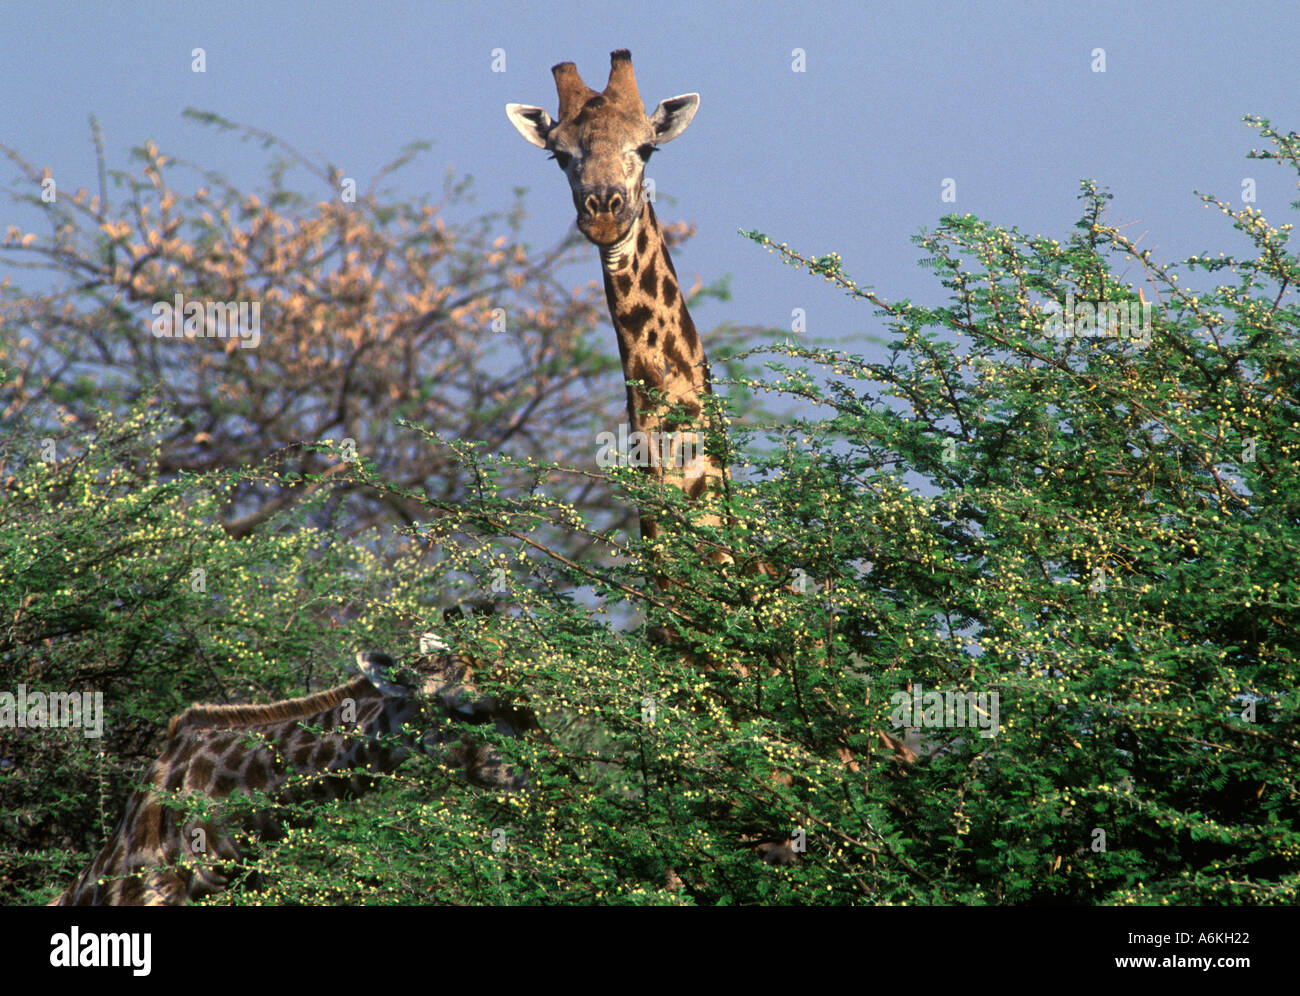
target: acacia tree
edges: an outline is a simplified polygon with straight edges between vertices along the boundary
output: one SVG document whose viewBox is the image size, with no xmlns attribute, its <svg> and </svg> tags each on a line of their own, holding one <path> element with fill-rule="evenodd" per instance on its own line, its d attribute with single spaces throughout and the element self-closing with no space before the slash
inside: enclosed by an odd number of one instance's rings
<svg viewBox="0 0 1300 996">
<path fill-rule="evenodd" d="M 243 482 L 225 512 L 225 528 L 240 536 L 297 499 L 307 478 L 335 472 L 353 451 L 405 488 L 450 502 L 463 497 L 438 455 L 411 449 L 395 417 L 501 452 L 580 465 L 596 432 L 617 421 L 617 362 L 594 336 L 605 310 L 594 282 L 572 289 L 562 283 L 562 267 L 586 247 L 570 238 L 540 253 L 520 242 L 521 198 L 507 212 L 460 223 L 447 219 L 467 202 L 469 182 L 448 179 L 441 204 L 395 202 L 380 185 L 424 147 L 411 145 L 363 191 L 338 168 L 314 163 L 271 135 L 206 114 L 187 112 L 201 122 L 260 141 L 277 152 L 265 191 L 244 195 L 215 172 L 177 162 L 150 143 L 133 151 L 135 173 L 107 169 L 97 128 L 99 191 L 71 190 L 9 148 L 0 146 L 20 171 L 11 198 L 42 211 L 50 228 L 44 237 L 10 225 L 0 244 L 10 270 L 56 281 L 52 290 L 25 292 L 6 277 L 0 302 L 0 360 L 16 372 L 4 388 L 3 411 L 43 405 L 52 424 L 67 411 L 88 431 L 97 405 L 122 413 L 144 397 L 153 397 L 181 419 L 159 455 L 163 473 L 272 465 L 277 478 Z M 333 490 L 335 527 L 358 532 L 377 522 L 410 521 L 417 507 L 346 487 Z M 205 317 L 184 328 L 178 312 L 175 339 L 155 335 L 179 294 L 182 304 L 204 307 Z M 561 489 L 582 508 L 609 510 L 591 479 L 577 476 Z M 314 198 L 289 186 L 292 167 L 303 167 L 320 186 Z M 236 313 L 245 327 L 256 317 L 260 334 L 236 333 Z M 198 177 L 184 194 L 174 186 L 178 174 Z M 328 454 L 312 445 L 328 439 L 342 447 Z M 227 308 L 231 326 L 221 337 Z"/>
<path fill-rule="evenodd" d="M 574 513 L 492 492 L 433 521 L 442 541 L 477 531 L 454 555 L 471 574 L 499 557 L 523 611 L 485 620 L 459 637 L 485 655 L 508 653 L 514 680 L 550 709 L 551 742 L 529 748 L 541 802 L 510 805 L 508 852 L 474 851 L 464 825 L 430 835 L 440 854 L 456 849 L 455 893 L 562 901 L 1294 904 L 1300 872 L 1297 552 L 1300 548 L 1300 358 L 1294 290 L 1300 267 L 1287 245 L 1290 227 L 1272 228 L 1257 211 L 1212 199 L 1255 244 L 1256 255 L 1159 263 L 1106 220 L 1107 194 L 1085 182 L 1077 232 L 1062 242 L 955 215 L 917 241 L 951 297 L 936 307 L 889 300 L 852 280 L 838 256 L 808 257 L 753 232 L 753 239 L 874 306 L 893 332 L 888 362 L 792 343 L 748 384 L 814 405 L 819 414 L 773 427 L 766 449 L 733 432 L 734 464 L 748 454 L 760 480 L 732 483 L 726 536 L 700 534 L 680 501 L 659 494 L 631 470 L 619 477 L 627 496 L 666 521 L 660 556 L 609 537 L 612 567 L 564 561 L 528 539 L 537 521 L 573 521 Z M 609 626 L 605 612 L 658 597 L 643 579 L 663 563 L 695 597 L 663 606 L 683 645 L 721 666 L 695 670 L 638 631 Z M 798 865 L 769 869 L 751 851 L 778 827 L 803 843 Z M 920 758 L 898 765 L 869 731 L 901 724 Z M 1300 172 L 1300 145 L 1252 118 L 1274 147 L 1264 154 Z M 711 539 L 733 550 L 734 566 L 703 564 L 692 552 Z M 1147 277 L 1152 304 L 1114 271 L 1136 265 Z M 602 597 L 596 613 L 565 594 L 582 583 Z M 1200 291 L 1188 286 L 1201 271 L 1234 276 Z M 479 454 L 464 452 L 467 475 L 491 479 Z"/>
</svg>

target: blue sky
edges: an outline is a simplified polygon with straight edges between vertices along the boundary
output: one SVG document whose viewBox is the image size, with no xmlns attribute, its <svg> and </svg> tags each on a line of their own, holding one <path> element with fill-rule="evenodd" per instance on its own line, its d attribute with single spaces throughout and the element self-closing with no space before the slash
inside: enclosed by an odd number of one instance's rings
<svg viewBox="0 0 1300 996">
<path fill-rule="evenodd" d="M 703 302 L 695 317 L 704 329 L 723 321 L 788 326 L 792 308 L 806 309 L 810 334 L 845 339 L 883 331 L 870 309 L 787 267 L 736 233 L 753 227 L 808 253 L 841 252 L 848 272 L 886 297 L 939 303 L 946 292 L 916 262 L 911 236 L 953 210 L 1065 239 L 1078 213 L 1078 179 L 1094 177 L 1112 192 L 1111 215 L 1163 259 L 1245 245 L 1220 213 L 1202 210 L 1193 189 L 1239 199 L 1243 176 L 1258 180 L 1258 206 L 1276 225 L 1288 220 L 1295 180 L 1278 167 L 1243 158 L 1259 136 L 1239 122 L 1244 113 L 1262 114 L 1283 130 L 1300 128 L 1293 39 L 1300 37 L 1300 7 L 1294 4 L 1132 3 L 656 3 L 354 3 L 258 2 L 9 3 L 0 8 L 0 52 L 6 69 L 0 139 L 53 171 L 62 189 L 93 185 L 94 163 L 86 117 L 100 117 L 112 164 L 126 166 L 125 150 L 153 138 L 165 152 L 218 169 L 249 190 L 262 179 L 267 158 L 258 146 L 182 119 L 188 105 L 263 128 L 305 152 L 339 164 L 363 186 L 406 142 L 432 140 L 433 152 L 396 179 L 402 196 L 424 192 L 437 201 L 448 166 L 475 178 L 476 211 L 503 209 L 517 186 L 529 187 L 527 237 L 538 247 L 553 243 L 573 221 L 572 205 L 559 170 L 509 126 L 502 107 L 512 101 L 556 107 L 550 65 L 572 59 L 592 86 L 603 87 L 611 49 L 630 47 L 645 101 L 699 91 L 702 107 L 688 131 L 652 161 L 662 219 L 696 221 L 699 235 L 675 254 L 683 278 L 731 276 L 732 302 Z M 955 205 L 940 201 L 940 184 L 949 176 L 958 184 Z M 573 285 L 599 276 L 594 248 L 587 271 L 572 274 Z M 190 52 L 205 49 L 207 72 L 191 73 Z M 1096 48 L 1105 49 L 1106 72 L 1091 71 Z M 791 71 L 794 49 L 805 52 L 806 72 Z M 505 52 L 505 72 L 491 71 L 496 49 Z"/>
</svg>

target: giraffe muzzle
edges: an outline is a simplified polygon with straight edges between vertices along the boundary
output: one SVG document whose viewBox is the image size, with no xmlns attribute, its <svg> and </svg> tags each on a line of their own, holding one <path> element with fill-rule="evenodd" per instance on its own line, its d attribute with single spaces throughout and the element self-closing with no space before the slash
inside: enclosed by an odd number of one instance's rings
<svg viewBox="0 0 1300 996">
<path fill-rule="evenodd" d="M 599 215 L 603 214 L 618 215 L 622 213 L 626 200 L 621 190 L 616 187 L 606 186 L 585 191 L 582 207 L 588 215 Z"/>
<path fill-rule="evenodd" d="M 634 214 L 632 207 L 621 189 L 611 186 L 595 188 L 585 191 L 578 204 L 578 227 L 587 238 L 599 244 L 606 245 L 613 244 L 626 233 L 633 220 Z"/>
</svg>

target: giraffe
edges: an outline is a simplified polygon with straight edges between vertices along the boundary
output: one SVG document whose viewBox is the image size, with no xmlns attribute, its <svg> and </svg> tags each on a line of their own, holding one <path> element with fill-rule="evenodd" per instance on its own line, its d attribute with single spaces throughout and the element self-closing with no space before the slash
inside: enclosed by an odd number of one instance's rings
<svg viewBox="0 0 1300 996">
<path fill-rule="evenodd" d="M 149 771 L 147 785 L 131 795 L 120 823 L 99 853 L 71 884 L 47 905 L 181 905 L 219 891 L 227 886 L 241 857 L 235 831 L 276 840 L 284 831 L 272 813 L 255 798 L 251 816 L 232 829 L 210 816 L 185 818 L 184 803 L 168 799 L 195 794 L 219 801 L 239 792 L 262 793 L 280 802 L 349 797 L 372 787 L 374 774 L 393 770 L 415 749 L 439 753 L 450 767 L 462 769 L 468 781 L 486 787 L 522 788 L 527 777 L 510 771 L 492 750 L 463 737 L 444 721 L 429 722 L 428 707 L 471 723 L 493 722 L 501 733 L 518 734 L 538 726 L 531 711 L 473 697 L 471 664 L 427 633 L 411 666 L 396 672 L 392 659 L 380 652 L 357 653 L 361 675 L 332 689 L 263 705 L 194 705 L 170 721 L 166 746 Z M 404 725 L 419 723 L 424 734 L 403 731 Z"/>
<path fill-rule="evenodd" d="M 586 86 L 572 61 L 551 68 L 560 101 L 557 121 L 542 107 L 512 103 L 505 106 L 508 119 L 528 142 L 551 153 L 568 179 L 581 233 L 599 249 L 607 305 L 616 334 L 624 377 L 629 424 L 650 441 L 648 472 L 664 485 L 679 488 L 693 501 L 710 490 L 726 491 L 730 475 L 717 446 L 700 446 L 700 421 L 707 420 L 706 399 L 713 393 L 707 358 L 681 292 L 674 266 L 652 206 L 644 191 L 644 169 L 653 151 L 682 134 L 699 108 L 700 96 L 692 92 L 663 100 L 648 117 L 638 91 L 629 50 L 611 52 L 611 67 L 605 90 L 599 93 Z M 796 860 L 789 839 L 754 848 L 767 861 L 778 865 Z M 905 744 L 883 731 L 876 731 L 883 746 L 902 764 L 911 764 L 917 757 Z M 676 433 L 684 460 L 660 461 L 661 448 L 653 441 Z M 659 534 L 658 523 L 642 509 L 640 516 L 641 538 L 652 542 Z M 711 512 L 696 512 L 690 517 L 696 525 L 721 526 L 723 517 Z M 731 563 L 731 556 L 720 548 L 709 555 L 716 564 Z M 721 427 L 705 424 L 705 436 L 722 436 Z M 770 575 L 772 567 L 758 564 L 757 570 Z M 657 587 L 666 588 L 663 578 L 656 578 Z M 858 763 L 849 755 L 845 765 Z"/>
<path fill-rule="evenodd" d="M 619 348 L 626 387 L 627 412 L 631 430 L 648 443 L 649 460 L 644 469 L 665 486 L 680 489 L 692 500 L 726 485 L 728 474 L 720 455 L 705 451 L 704 440 L 719 427 L 700 423 L 708 418 L 704 401 L 712 392 L 708 363 L 652 205 L 643 188 L 644 168 L 652 153 L 684 132 L 699 107 L 699 94 L 689 93 L 666 99 L 647 117 L 639 94 L 628 50 L 612 52 L 607 88 L 599 94 L 585 86 L 573 62 L 559 63 L 552 70 L 559 96 L 559 121 L 537 106 L 507 104 L 507 117 L 528 142 L 549 151 L 566 175 L 577 211 L 577 228 L 599 249 L 606 297 Z M 639 529 L 644 540 L 652 541 L 659 536 L 659 523 L 642 509 Z M 719 527 L 722 518 L 710 512 L 693 514 L 693 523 Z M 718 561 L 731 559 L 721 551 L 710 556 Z"/>
</svg>

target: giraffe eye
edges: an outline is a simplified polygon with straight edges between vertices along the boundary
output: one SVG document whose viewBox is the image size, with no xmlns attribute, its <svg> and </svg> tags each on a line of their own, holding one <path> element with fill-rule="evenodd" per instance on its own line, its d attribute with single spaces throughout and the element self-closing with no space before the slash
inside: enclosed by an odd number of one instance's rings
<svg viewBox="0 0 1300 996">
<path fill-rule="evenodd" d="M 650 142 L 637 147 L 637 153 L 644 162 L 648 161 L 651 155 L 656 151 L 658 147 Z"/>
<path fill-rule="evenodd" d="M 570 154 L 562 152 L 558 150 L 553 150 L 552 154 L 549 158 L 557 161 L 562 169 L 567 169 L 568 165 L 572 158 Z"/>
</svg>

